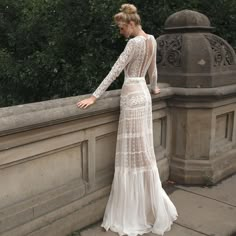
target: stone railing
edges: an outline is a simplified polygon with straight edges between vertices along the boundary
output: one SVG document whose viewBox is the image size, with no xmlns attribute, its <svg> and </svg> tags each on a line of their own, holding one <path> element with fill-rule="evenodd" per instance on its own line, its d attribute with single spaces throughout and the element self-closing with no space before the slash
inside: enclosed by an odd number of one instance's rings
<svg viewBox="0 0 236 236">
<path fill-rule="evenodd" d="M 102 218 L 114 172 L 114 161 L 117 127 L 119 115 L 119 90 L 106 92 L 103 98 L 97 101 L 96 104 L 85 110 L 78 109 L 75 104 L 82 96 L 2 108 L 0 110 L 0 232 L 1 236 L 28 235 L 65 235 L 72 231 L 90 224 Z M 195 184 L 213 183 L 231 174 L 236 172 L 236 147 L 235 143 L 236 131 L 235 125 L 236 103 L 236 85 L 205 89 L 177 88 L 171 87 L 167 84 L 160 84 L 161 94 L 152 96 L 153 104 L 154 144 L 157 161 L 162 181 L 169 178 L 180 183 Z"/>
<path fill-rule="evenodd" d="M 85 110 L 76 108 L 76 102 L 85 96 L 75 97 L 9 107 L 0 109 L 0 187 L 1 191 L 0 198 L 0 234 L 5 236 L 24 235 L 62 235 L 101 219 L 109 192 L 114 170 L 114 159 L 117 127 L 119 115 L 119 99 L 120 91 L 107 91 L 102 99 L 98 100 L 96 104 Z M 153 96 L 153 109 L 155 150 L 162 180 L 166 180 L 169 175 L 169 160 L 171 129 L 170 117 L 166 99 L 173 95 L 169 87 L 163 84 L 164 88 L 160 96 Z"/>
</svg>

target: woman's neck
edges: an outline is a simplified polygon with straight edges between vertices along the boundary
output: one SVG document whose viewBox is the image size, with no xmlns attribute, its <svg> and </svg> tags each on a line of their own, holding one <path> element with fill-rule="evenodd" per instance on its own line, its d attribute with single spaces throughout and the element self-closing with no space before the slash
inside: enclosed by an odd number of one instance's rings
<svg viewBox="0 0 236 236">
<path fill-rule="evenodd" d="M 139 25 L 138 27 L 137 25 L 135 29 L 134 27 L 133 34 L 134 38 L 136 36 L 142 36 L 146 37 L 148 35 L 141 29 L 143 28 Z"/>
</svg>

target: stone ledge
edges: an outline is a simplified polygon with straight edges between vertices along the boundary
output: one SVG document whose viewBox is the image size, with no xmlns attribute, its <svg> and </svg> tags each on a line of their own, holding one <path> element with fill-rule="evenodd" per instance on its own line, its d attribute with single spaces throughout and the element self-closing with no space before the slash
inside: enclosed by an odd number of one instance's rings
<svg viewBox="0 0 236 236">
<path fill-rule="evenodd" d="M 92 106 L 85 110 L 78 109 L 75 102 L 89 96 L 87 95 L 58 99 L 34 103 L 2 108 L 0 108 L 0 136 L 23 131 L 34 128 L 38 128 L 78 119 L 119 110 L 120 90 L 106 91 L 104 96 L 96 102 L 96 106 Z M 188 98 L 192 97 L 196 99 L 200 99 L 205 98 L 205 102 L 209 102 L 209 96 L 211 99 L 219 99 L 228 96 L 236 95 L 236 85 L 231 85 L 214 88 L 185 88 L 169 87 L 168 84 L 162 83 L 158 85 L 162 89 L 160 94 L 156 95 L 152 95 L 153 102 L 155 102 L 180 96 Z"/>
<path fill-rule="evenodd" d="M 111 91 L 108 91 L 97 101 L 95 106 L 92 106 L 85 110 L 79 109 L 76 105 L 77 101 L 88 97 L 90 94 L 73 97 L 64 98 L 47 101 L 26 104 L 3 108 L 0 108 L 0 136 L 6 135 L 12 133 L 19 132 L 34 128 L 39 128 L 60 123 L 79 119 L 91 116 L 110 112 L 119 110 L 120 94 L 120 90 L 115 90 Z M 153 95 L 154 98 L 167 97 L 172 95 L 172 92 L 168 88 L 165 92 L 167 85 L 162 83 L 159 88 L 163 88 L 163 92 L 159 95 Z"/>
<path fill-rule="evenodd" d="M 81 192 L 81 187 L 86 188 L 80 184 L 75 181 L 72 183 L 67 185 L 60 188 L 56 189 L 35 197 L 19 203 L 4 209 L 0 210 L 0 234 L 5 236 L 6 235 L 13 235 L 22 236 L 38 230 L 45 227 L 49 229 L 54 222 L 61 219 L 66 219 L 68 215 L 80 210 L 87 206 L 93 205 L 97 205 L 100 198 L 107 198 L 108 194 L 110 190 L 110 186 L 103 187 L 103 188 L 94 192 L 85 195 L 85 188 Z M 86 220 L 90 220 L 89 216 Z"/>
<path fill-rule="evenodd" d="M 173 93 L 178 96 L 193 96 L 200 97 L 205 96 L 209 97 L 209 96 L 217 98 L 222 98 L 223 96 L 232 95 L 236 95 L 236 84 L 232 84 L 234 85 L 230 85 L 213 88 L 186 88 L 172 87 Z"/>
<path fill-rule="evenodd" d="M 0 210 L 0 233 L 4 232 L 8 230 L 17 226 L 33 220 L 56 209 L 60 208 L 68 204 L 85 196 L 86 186 L 80 179 L 66 185 L 42 194 L 36 196 L 29 199 L 13 205 Z"/>
<path fill-rule="evenodd" d="M 79 201 L 74 202 L 71 206 L 67 206 L 56 210 L 38 218 L 33 221 L 27 223 L 4 233 L 0 236 L 26 236 L 24 235 L 31 236 L 64 236 L 79 228 L 83 228 L 96 222 L 102 219 L 104 213 L 105 205 L 108 199 L 108 196 L 102 196 L 95 201 L 91 201 L 89 204 L 81 206 Z M 73 210 L 69 208 L 73 205 Z M 70 212 L 65 212 L 70 209 Z"/>
<path fill-rule="evenodd" d="M 236 172 L 236 161 L 235 157 L 236 153 L 236 148 L 222 155 L 216 157 L 218 158 L 207 160 L 182 160 L 173 156 L 170 166 L 170 177 L 180 184 L 194 184 L 199 185 L 206 184 L 214 184 L 218 182 L 228 176 Z"/>
</svg>

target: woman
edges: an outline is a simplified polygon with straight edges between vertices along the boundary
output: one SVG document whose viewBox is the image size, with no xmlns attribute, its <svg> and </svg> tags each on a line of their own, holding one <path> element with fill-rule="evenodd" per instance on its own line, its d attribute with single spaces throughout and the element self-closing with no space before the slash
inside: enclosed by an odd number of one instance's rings
<svg viewBox="0 0 236 236">
<path fill-rule="evenodd" d="M 106 230 L 110 229 L 120 235 L 137 236 L 135 235 L 151 232 L 161 235 L 166 231 L 170 230 L 171 225 L 177 217 L 177 212 L 175 207 L 163 189 L 161 183 L 157 167 L 153 142 L 152 103 L 150 93 L 146 84 L 145 77 L 146 73 L 148 73 L 152 93 L 156 94 L 161 91 L 157 86 L 156 47 L 156 43 L 155 38 L 151 35 L 147 34 L 142 30 L 140 18 L 134 5 L 130 4 L 123 4 L 119 12 L 114 17 L 115 21 L 119 28 L 122 35 L 127 38 L 132 37 L 128 42 L 124 50 L 114 65 L 109 73 L 90 98 L 77 102 L 78 108 L 86 108 L 95 102 L 105 91 L 124 69 L 125 77 L 121 92 L 120 107 L 120 114 L 117 138 L 115 162 L 115 172 L 111 191 L 105 212 L 102 225 Z"/>
</svg>

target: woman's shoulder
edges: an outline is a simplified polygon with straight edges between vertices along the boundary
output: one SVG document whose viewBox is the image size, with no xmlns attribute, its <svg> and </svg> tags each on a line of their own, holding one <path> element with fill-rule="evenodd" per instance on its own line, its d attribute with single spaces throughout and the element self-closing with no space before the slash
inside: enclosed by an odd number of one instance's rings
<svg viewBox="0 0 236 236">
<path fill-rule="evenodd" d="M 131 40 L 142 41 L 143 40 L 152 39 L 156 40 L 155 39 L 154 35 L 150 34 L 146 34 L 146 36 L 142 35 L 135 36 L 134 38 L 130 39 Z"/>
<path fill-rule="evenodd" d="M 143 43 L 143 41 L 146 40 L 151 39 L 152 41 L 156 41 L 154 36 L 150 34 L 147 34 L 147 36 L 139 35 L 129 39 L 127 42 L 127 45 L 137 45 L 141 43 L 142 45 Z"/>
<path fill-rule="evenodd" d="M 134 38 L 129 38 L 127 41 L 127 45 L 136 45 L 139 40 L 137 37 L 132 37 Z"/>
<path fill-rule="evenodd" d="M 143 38 L 139 36 L 135 36 L 135 37 L 129 39 L 127 43 L 131 45 L 139 45 L 141 42 L 142 44 Z"/>
<path fill-rule="evenodd" d="M 156 40 L 154 35 L 150 34 L 149 33 L 149 37 L 154 40 Z"/>
</svg>

